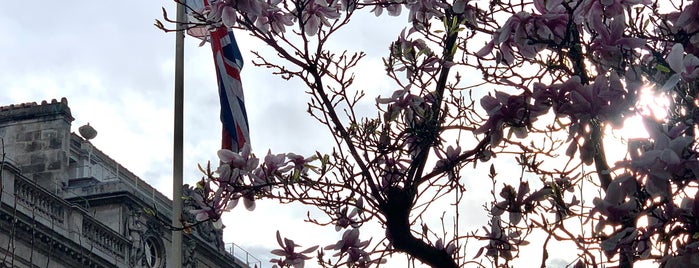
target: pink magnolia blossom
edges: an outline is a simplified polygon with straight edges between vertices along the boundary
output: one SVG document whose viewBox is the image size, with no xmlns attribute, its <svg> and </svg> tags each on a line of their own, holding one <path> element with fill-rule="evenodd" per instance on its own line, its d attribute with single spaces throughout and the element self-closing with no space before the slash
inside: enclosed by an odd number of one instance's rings
<svg viewBox="0 0 699 268">
<path fill-rule="evenodd" d="M 505 24 L 493 37 L 496 43 L 500 45 L 502 58 L 505 64 L 510 64 L 514 63 L 514 48 L 517 48 L 520 54 L 526 58 L 533 58 L 537 53 L 545 48 L 545 44 L 530 44 L 529 35 L 527 32 L 528 28 L 534 27 L 533 23 L 529 23 L 531 16 L 531 14 L 527 12 L 519 12 L 508 19 Z"/>
<path fill-rule="evenodd" d="M 376 100 L 378 104 L 390 104 L 384 117 L 387 121 L 391 121 L 401 114 L 403 114 L 403 120 L 410 124 L 420 117 L 418 116 L 424 113 L 427 108 L 428 110 L 428 104 L 425 99 L 417 95 L 410 93 L 410 89 L 402 89 L 394 92 L 390 98 L 384 98 L 378 97 Z"/>
<path fill-rule="evenodd" d="M 563 4 L 563 0 L 534 0 L 533 3 L 536 10 L 539 14 L 559 13 L 563 13 L 567 10 L 565 10 L 565 6 L 561 4 Z"/>
<path fill-rule="evenodd" d="M 268 0 L 265 2 L 261 2 L 261 11 L 260 15 L 255 22 L 255 26 L 264 32 L 280 33 L 284 33 L 286 31 L 285 28 L 293 25 L 294 23 L 292 14 L 284 13 L 277 5 L 281 4 L 281 0 Z"/>
<path fill-rule="evenodd" d="M 688 5 L 684 6 L 681 11 L 673 12 L 667 15 L 668 20 L 671 24 L 670 33 L 676 36 L 689 33 L 696 33 L 699 29 L 699 12 L 699 1 L 692 1 Z M 689 37 L 688 41 L 683 44 L 685 46 L 685 50 L 690 53 L 695 54 L 699 53 L 699 35 L 693 34 Z"/>
<path fill-rule="evenodd" d="M 225 1 L 216 1 L 206 8 L 204 12 L 207 16 L 207 20 L 213 22 L 222 22 L 227 27 L 231 27 L 235 25 L 237 13 L 236 9 L 229 3 Z"/>
<path fill-rule="evenodd" d="M 521 233 L 518 231 L 506 233 L 502 228 L 501 221 L 499 216 L 493 216 L 490 223 L 491 228 L 488 230 L 484 228 L 487 234 L 487 240 L 489 240 L 489 244 L 481 248 L 476 255 L 476 258 L 480 256 L 485 249 L 486 256 L 497 258 L 500 257 L 509 260 L 513 259 L 513 252 L 517 251 L 519 245 L 526 245 L 530 242 L 520 239 Z"/>
<path fill-rule="evenodd" d="M 595 207 L 592 211 L 591 214 L 599 213 L 606 217 L 604 220 L 600 220 L 596 227 L 596 231 L 601 231 L 604 226 L 619 224 L 625 219 L 632 217 L 638 207 L 637 200 L 633 196 L 636 192 L 639 186 L 635 178 L 628 174 L 624 174 L 614 179 L 607 188 L 604 199 L 596 197 L 592 200 Z"/>
<path fill-rule="evenodd" d="M 477 134 L 488 132 L 491 136 L 491 144 L 496 147 L 504 138 L 503 133 L 504 127 L 510 127 L 512 132 L 519 138 L 523 138 L 527 136 L 527 129 L 532 122 L 536 121 L 538 117 L 546 113 L 549 107 L 543 106 L 530 105 L 531 97 L 528 93 L 520 95 L 511 95 L 507 93 L 499 91 L 495 91 L 495 96 L 489 95 L 484 96 L 480 101 L 482 108 L 488 113 L 488 121 L 473 132 Z"/>
<path fill-rule="evenodd" d="M 215 227 L 223 227 L 219 220 L 220 215 L 224 211 L 230 210 L 231 206 L 229 201 L 233 196 L 224 194 L 224 188 L 218 187 L 216 191 L 212 191 L 211 186 L 215 182 L 211 181 L 197 183 L 197 187 L 196 194 L 192 195 L 191 198 L 192 203 L 195 208 L 188 212 L 192 213 L 197 221 L 202 221 L 213 220 Z"/>
<path fill-rule="evenodd" d="M 663 267 L 668 268 L 678 268 L 695 267 L 699 266 L 699 241 L 691 244 L 692 248 L 689 250 L 683 250 L 682 255 L 671 256 L 667 256 L 663 258 L 663 263 L 664 263 Z"/>
<path fill-rule="evenodd" d="M 271 253 L 284 258 L 274 259 L 270 260 L 270 262 L 275 263 L 275 268 L 277 264 L 282 267 L 286 267 L 303 268 L 306 260 L 311 259 L 311 257 L 304 255 L 315 251 L 319 246 L 314 246 L 306 249 L 300 252 L 295 252 L 295 248 L 300 246 L 295 244 L 293 240 L 286 238 L 282 239 L 279 231 L 277 231 L 276 235 L 278 243 L 281 247 L 281 249 L 276 249 L 271 251 Z"/>
<path fill-rule="evenodd" d="M 491 213 L 495 216 L 500 216 L 507 210 L 510 224 L 516 225 L 520 222 L 525 213 L 527 213 L 531 210 L 530 208 L 535 207 L 536 203 L 544 200 L 553 194 L 553 189 L 550 184 L 543 188 L 530 193 L 529 183 L 525 181 L 521 183 L 516 191 L 511 185 L 506 185 L 499 194 L 504 200 L 494 204 L 491 209 Z M 556 184 L 561 189 L 566 189 L 564 185 L 564 180 L 560 179 Z M 572 201 L 573 205 L 576 201 L 575 199 Z M 558 204 L 561 205 L 571 205 L 569 204 Z"/>
<path fill-rule="evenodd" d="M 699 58 L 692 54 L 685 55 L 683 44 L 676 43 L 672 48 L 670 52 L 667 56 L 666 60 L 671 69 L 675 73 L 666 81 L 661 90 L 666 91 L 673 87 L 681 80 L 688 82 L 695 81 L 699 76 Z"/>
<path fill-rule="evenodd" d="M 495 40 L 489 40 L 491 41 L 487 42 L 485 46 L 475 53 L 475 57 L 476 56 L 480 58 L 483 58 L 490 54 L 495 47 Z"/>
<path fill-rule="evenodd" d="M 447 171 L 448 176 L 450 180 L 456 177 L 455 171 L 451 170 L 457 162 L 459 156 L 461 152 L 461 148 L 459 145 L 455 148 L 449 145 L 444 155 L 436 146 L 434 150 L 436 154 L 439 159 L 434 166 L 434 170 L 439 171 Z"/>
<path fill-rule="evenodd" d="M 361 241 L 359 238 L 359 229 L 354 229 L 346 230 L 343 235 L 341 240 L 334 244 L 325 247 L 326 250 L 335 250 L 340 251 L 333 256 L 339 256 L 344 253 L 348 253 L 348 262 L 353 263 L 358 262 L 367 263 L 371 262 L 369 255 L 364 249 L 370 244 L 370 240 L 366 241 Z"/>
<path fill-rule="evenodd" d="M 238 11 L 239 12 L 243 13 L 249 18 L 254 21 L 262 12 L 262 6 L 260 1 L 256 0 L 218 0 L 210 4 L 208 15 L 208 20 L 215 22 L 221 21 L 228 27 L 233 27 L 236 23 Z"/>
<path fill-rule="evenodd" d="M 403 177 L 404 178 L 407 168 L 402 161 L 391 158 L 385 155 L 384 159 L 380 159 L 379 166 L 381 169 L 380 175 L 381 181 L 379 185 L 381 190 L 386 190 L 402 182 Z"/>
<path fill-rule="evenodd" d="M 249 144 L 245 144 L 240 153 L 236 153 L 230 150 L 224 149 L 219 150 L 217 154 L 222 164 L 215 170 L 219 175 L 217 181 L 231 185 L 242 185 L 244 176 L 248 175 L 259 165 L 259 160 L 255 156 L 251 154 L 251 150 Z"/>
<path fill-rule="evenodd" d="M 190 213 L 194 214 L 197 221 L 205 221 L 216 216 L 214 211 L 210 208 L 200 208 L 202 209 L 198 209 L 190 210 Z"/>
<path fill-rule="evenodd" d="M 535 58 L 538 53 L 546 48 L 549 42 L 559 42 L 565 34 L 567 22 L 567 16 L 565 13 L 557 14 L 553 12 L 549 13 L 547 9 L 545 15 L 533 14 L 526 12 L 519 12 L 510 17 L 499 31 L 493 36 L 494 44 L 489 44 L 478 52 L 477 55 L 483 55 L 489 53 L 489 49 L 495 45 L 500 45 L 501 60 L 506 64 L 514 64 L 514 54 L 515 48 L 518 53 L 525 58 Z"/>
<path fill-rule="evenodd" d="M 590 20 L 594 17 L 599 17 L 601 13 L 607 17 L 614 17 L 618 15 L 623 15 L 624 11 L 634 6 L 639 5 L 648 5 L 652 4 L 652 0 L 587 0 L 583 8 L 587 14 L 588 20 Z"/>
<path fill-rule="evenodd" d="M 615 67 L 622 61 L 624 50 L 627 54 L 631 50 L 644 46 L 646 42 L 642 39 L 623 36 L 625 28 L 626 28 L 624 14 L 619 14 L 612 19 L 608 28 L 603 22 L 600 16 L 596 16 L 590 21 L 594 30 L 598 35 L 595 40 L 593 40 L 591 47 L 594 55 L 606 66 L 610 66 Z"/>
<path fill-rule="evenodd" d="M 388 1 L 380 0 L 364 0 L 364 3 L 371 4 L 375 5 L 371 11 L 374 15 L 378 17 L 378 16 L 382 15 L 384 10 L 391 16 L 397 16 L 401 13 L 404 0 L 386 0 Z"/>
<path fill-rule="evenodd" d="M 580 157 L 585 164 L 593 164 L 594 146 L 587 138 L 579 145 L 580 140 L 590 134 L 587 126 L 590 119 L 596 119 L 608 122 L 615 128 L 623 127 L 624 119 L 633 112 L 634 98 L 625 87 L 620 76 L 613 71 L 607 74 L 599 74 L 591 84 L 583 85 L 580 76 L 574 76 L 564 82 L 546 86 L 540 83 L 534 83 L 532 96 L 535 100 L 533 106 L 540 113 L 547 111 L 547 107 L 552 107 L 557 117 L 567 117 L 571 120 L 568 141 L 572 141 L 566 151 L 566 155 L 573 157 L 580 148 Z M 641 87 L 644 83 L 631 72 L 625 74 L 627 86 L 632 89 Z"/>
<path fill-rule="evenodd" d="M 446 3 L 436 0 L 406 0 L 406 6 L 409 10 L 408 19 L 412 22 L 426 22 L 431 19 L 437 17 L 437 18 L 443 16 L 443 12 L 440 10 L 447 8 Z"/>
<path fill-rule="evenodd" d="M 474 54 L 479 57 L 484 57 L 492 52 L 496 45 L 500 48 L 499 60 L 508 65 L 513 64 L 515 59 L 515 50 L 523 57 L 530 59 L 535 58 L 537 54 L 543 50 L 550 44 L 555 44 L 560 43 L 568 31 L 569 15 L 561 0 L 533 0 L 536 13 L 522 11 L 512 15 L 485 46 Z M 581 20 L 581 8 L 574 9 L 573 19 L 577 20 Z M 568 3 L 568 5 L 575 6 L 574 0 L 573 3 Z M 581 21 L 575 21 L 575 23 L 581 23 Z"/>
<path fill-rule="evenodd" d="M 554 37 L 553 41 L 557 42 L 561 40 L 567 29 L 568 16 L 568 11 L 563 3 L 563 0 L 534 0 L 533 3 L 537 14 L 540 15 L 538 19 L 542 20 L 545 25 L 549 28 Z M 581 15 L 582 11 L 578 7 L 578 9 L 573 10 L 573 18 L 575 23 L 577 24 L 581 23 Z M 573 1 L 568 5 L 575 5 L 577 1 Z"/>
<path fill-rule="evenodd" d="M 286 156 L 288 158 L 288 162 L 286 163 L 293 164 L 293 169 L 298 171 L 302 174 L 305 174 L 309 171 L 307 170 L 311 170 L 315 171 L 315 167 L 313 167 L 310 163 L 318 159 L 315 155 L 307 158 L 301 155 L 299 155 L 292 153 L 287 153 Z"/>
<path fill-rule="evenodd" d="M 616 127 L 622 126 L 624 116 L 630 112 L 629 108 L 632 100 L 627 97 L 628 93 L 624 87 L 620 77 L 613 71 L 607 75 L 602 74 L 597 76 L 591 84 L 587 85 L 583 85 L 579 77 L 574 75 L 569 81 L 564 83 L 564 87 L 567 92 L 566 99 L 558 100 L 560 104 L 556 110 L 558 114 L 572 115 L 575 119 L 583 122 L 592 118 L 596 118 L 610 122 Z"/>
<path fill-rule="evenodd" d="M 600 245 L 605 254 L 609 257 L 614 256 L 618 249 L 625 246 L 632 246 L 635 240 L 639 234 L 639 230 L 634 227 L 627 227 L 618 231 L 606 239 L 602 240 Z"/>
<path fill-rule="evenodd" d="M 359 197 L 356 201 L 353 208 L 349 214 L 347 213 L 348 207 L 341 208 L 336 210 L 336 225 L 335 227 L 336 231 L 346 228 L 350 226 L 357 229 L 360 225 L 360 219 L 356 219 L 355 216 L 363 214 L 363 205 L 364 201 L 363 197 Z"/>
<path fill-rule="evenodd" d="M 699 176 L 699 162 L 696 158 L 696 154 L 692 152 L 691 146 L 694 142 L 693 136 L 681 135 L 688 127 L 682 123 L 667 130 L 660 124 L 651 120 L 645 120 L 644 122 L 648 130 L 653 142 L 647 141 L 635 140 L 629 142 L 629 153 L 632 159 L 624 163 L 620 163 L 621 166 L 629 166 L 634 170 L 642 174 L 647 175 L 646 188 L 651 195 L 667 197 L 671 196 L 669 180 L 673 178 L 683 178 L 690 173 L 695 177 Z"/>
<path fill-rule="evenodd" d="M 233 7 L 229 6 L 224 6 L 221 11 L 221 19 L 224 25 L 229 28 L 234 26 L 237 20 L 236 16 L 237 16 L 236 10 Z"/>
<path fill-rule="evenodd" d="M 493 215 L 499 216 L 505 211 L 509 211 L 509 220 L 511 224 L 515 225 L 519 223 L 522 217 L 522 210 L 523 200 L 524 194 L 528 193 L 529 189 L 527 181 L 520 183 L 519 191 L 515 191 L 514 187 L 507 185 L 502 189 L 500 193 L 500 197 L 504 198 L 505 200 L 498 203 L 493 206 L 492 211 Z"/>
<path fill-rule="evenodd" d="M 346 228 L 350 226 L 354 228 L 359 227 L 359 222 L 354 218 L 358 213 L 357 208 L 353 208 L 348 214 L 348 209 L 349 208 L 345 207 L 341 209 L 339 207 L 336 211 L 336 218 L 337 216 L 335 227 L 335 231 L 339 231 Z"/>
<path fill-rule="evenodd" d="M 236 153 L 230 150 L 226 149 L 222 149 L 217 152 L 217 154 L 221 162 L 228 165 L 233 168 L 241 169 L 245 171 L 251 171 L 258 166 L 259 160 L 251 153 L 251 149 L 250 145 L 246 143 L 241 150 L 240 153 Z"/>
<path fill-rule="evenodd" d="M 461 148 L 460 146 L 454 147 L 450 145 L 449 145 L 444 153 L 442 153 L 442 152 L 439 148 L 435 147 L 434 150 L 436 154 L 439 159 L 435 165 L 435 169 L 440 169 L 447 166 L 452 163 L 454 163 L 457 159 L 461 152 Z"/>
<path fill-rule="evenodd" d="M 299 7 L 302 15 L 300 23 L 304 26 L 303 30 L 307 35 L 312 36 L 316 35 L 321 27 L 326 26 L 330 26 L 330 20 L 338 19 L 340 16 L 339 10 L 340 6 L 332 1 L 330 3 L 325 0 L 308 0 L 305 6 Z M 291 13 L 296 13 L 300 11 L 296 9 Z"/>
<path fill-rule="evenodd" d="M 263 169 L 266 175 L 271 176 L 280 173 L 286 172 L 292 169 L 295 166 L 287 165 L 286 158 L 286 154 L 272 154 L 270 149 L 264 159 L 263 165 Z"/>
</svg>

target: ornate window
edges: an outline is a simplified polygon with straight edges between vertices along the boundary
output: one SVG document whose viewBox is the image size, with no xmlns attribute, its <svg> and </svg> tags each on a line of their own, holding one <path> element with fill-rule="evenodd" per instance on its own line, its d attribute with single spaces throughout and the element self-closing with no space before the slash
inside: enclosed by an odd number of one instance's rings
<svg viewBox="0 0 699 268">
<path fill-rule="evenodd" d="M 159 240 L 155 237 L 151 236 L 145 240 L 144 247 L 144 255 L 146 267 L 151 268 L 159 268 L 164 267 L 164 252 L 163 247 Z"/>
</svg>

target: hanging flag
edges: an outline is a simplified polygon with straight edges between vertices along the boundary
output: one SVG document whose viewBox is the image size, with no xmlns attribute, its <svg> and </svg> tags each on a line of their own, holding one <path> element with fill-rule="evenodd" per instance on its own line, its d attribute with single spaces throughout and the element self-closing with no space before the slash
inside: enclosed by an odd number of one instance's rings
<svg viewBox="0 0 699 268">
<path fill-rule="evenodd" d="M 248 142 L 250 142 L 247 114 L 244 103 L 244 96 L 240 76 L 240 72 L 243 66 L 243 59 L 235 39 L 234 33 L 225 26 L 221 26 L 211 33 L 211 41 L 218 82 L 220 102 L 221 107 L 220 118 L 223 125 L 222 136 L 222 148 L 232 150 L 237 152 Z"/>
<path fill-rule="evenodd" d="M 238 152 L 246 143 L 250 142 L 247 115 L 244 103 L 244 97 L 240 75 L 243 65 L 243 59 L 235 39 L 234 32 L 223 25 L 210 32 L 205 26 L 195 27 L 190 27 L 187 32 L 192 36 L 210 42 L 212 47 L 219 91 L 220 103 L 220 119 L 223 125 L 222 132 L 222 148 Z M 211 3 L 207 0 L 186 0 L 185 4 L 189 7 L 188 11 L 193 10 L 201 12 Z M 198 23 L 202 21 L 196 19 L 189 11 L 188 18 L 190 22 Z"/>
</svg>

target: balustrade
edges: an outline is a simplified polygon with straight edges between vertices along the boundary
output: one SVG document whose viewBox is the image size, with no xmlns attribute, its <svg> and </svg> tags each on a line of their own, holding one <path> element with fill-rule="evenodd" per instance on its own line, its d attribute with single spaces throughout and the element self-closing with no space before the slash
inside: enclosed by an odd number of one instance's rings
<svg viewBox="0 0 699 268">
<path fill-rule="evenodd" d="M 124 239 L 123 237 L 106 226 L 89 217 L 83 217 L 82 228 L 82 232 L 84 237 L 94 244 L 93 245 L 123 260 L 125 259 L 127 246 L 129 242 Z"/>
<path fill-rule="evenodd" d="M 14 185 L 14 193 L 16 197 L 16 201 L 37 212 L 47 217 L 60 224 L 64 224 L 66 207 L 62 200 L 35 184 L 22 179 L 16 179 Z"/>
</svg>

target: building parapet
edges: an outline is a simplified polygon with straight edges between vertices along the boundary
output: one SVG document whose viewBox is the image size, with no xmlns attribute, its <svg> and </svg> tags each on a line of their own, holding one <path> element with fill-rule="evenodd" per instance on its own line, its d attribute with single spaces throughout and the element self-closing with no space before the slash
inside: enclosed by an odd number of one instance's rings
<svg viewBox="0 0 699 268">
<path fill-rule="evenodd" d="M 71 114 L 66 98 L 61 98 L 60 102 L 53 98 L 50 102 L 46 101 L 42 101 L 40 105 L 35 102 L 31 102 L 19 104 L 13 104 L 6 106 L 0 106 L 0 123 L 10 122 L 44 117 L 54 115 L 65 115 L 66 121 L 70 122 L 74 120 Z"/>
<path fill-rule="evenodd" d="M 91 217 L 83 217 L 82 226 L 82 233 L 91 242 L 93 247 L 99 247 L 104 252 L 111 253 L 107 256 L 115 257 L 121 260 L 126 260 L 129 241 L 121 235 L 105 225 Z"/>
<path fill-rule="evenodd" d="M 0 162 L 2 185 L 2 191 L 0 213 L 17 221 L 18 226 L 47 226 L 51 228 L 41 232 L 37 230 L 26 230 L 31 236 L 18 236 L 14 239 L 27 239 L 36 242 L 44 243 L 44 247 L 51 248 L 55 245 L 62 244 L 62 249 L 56 250 L 71 251 L 79 263 L 84 264 L 88 260 L 90 264 L 85 267 L 125 267 L 126 263 L 128 239 L 101 223 L 94 220 L 87 211 L 62 199 L 21 175 L 15 171 L 19 169 L 8 162 Z M 88 248 L 91 252 L 84 252 L 79 248 Z M 116 259 L 116 266 L 108 265 Z M 84 256 L 86 253 L 89 257 Z"/>
<path fill-rule="evenodd" d="M 56 197 L 41 187 L 37 187 L 34 183 L 21 179 L 14 179 L 14 190 L 15 200 L 25 206 L 33 208 L 34 212 L 39 214 L 58 224 L 63 225 L 66 213 L 65 212 L 68 208 L 64 203 L 62 199 Z"/>
</svg>

